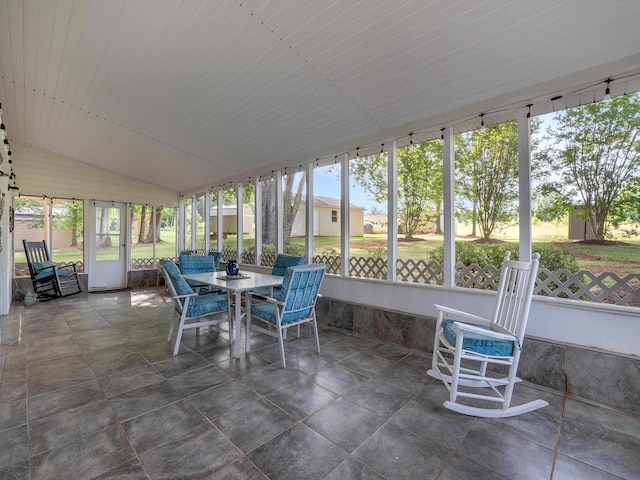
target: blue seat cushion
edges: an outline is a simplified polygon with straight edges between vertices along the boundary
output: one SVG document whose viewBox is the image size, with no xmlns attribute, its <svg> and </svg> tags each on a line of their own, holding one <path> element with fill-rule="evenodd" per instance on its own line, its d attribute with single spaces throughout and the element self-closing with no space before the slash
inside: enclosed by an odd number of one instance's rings
<svg viewBox="0 0 640 480">
<path fill-rule="evenodd" d="M 197 317 L 209 314 L 226 311 L 228 307 L 227 299 L 223 296 L 216 293 L 208 293 L 210 294 L 199 295 L 195 297 L 191 297 L 189 301 L 189 309 L 187 313 L 188 317 Z"/>
<path fill-rule="evenodd" d="M 217 262 L 215 256 L 203 255 L 180 255 L 179 260 L 179 269 L 182 274 L 191 274 L 216 272 Z"/>
<path fill-rule="evenodd" d="M 504 340 L 498 340 L 491 337 L 473 332 L 465 332 L 463 339 L 462 349 L 485 355 L 494 356 L 503 356 L 505 357 L 513 355 L 513 342 Z M 458 330 L 454 323 L 457 320 L 451 319 L 443 321 L 443 331 L 446 338 L 452 345 L 456 345 L 456 337 Z M 482 328 L 490 329 L 488 327 L 478 326 Z"/>
<path fill-rule="evenodd" d="M 270 303 L 260 303 L 251 305 L 251 315 L 257 317 L 270 323 L 276 325 L 277 321 L 274 304 Z M 304 318 L 309 317 L 312 311 L 312 307 L 304 310 L 293 312 L 289 312 L 285 313 L 280 322 L 284 324 Z M 277 306 L 278 310 L 282 311 L 282 306 Z"/>
</svg>

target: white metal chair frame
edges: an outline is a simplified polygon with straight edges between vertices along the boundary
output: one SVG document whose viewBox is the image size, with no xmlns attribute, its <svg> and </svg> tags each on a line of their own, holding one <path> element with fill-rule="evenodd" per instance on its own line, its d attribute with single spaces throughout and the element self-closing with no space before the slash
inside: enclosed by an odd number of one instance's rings
<svg viewBox="0 0 640 480">
<path fill-rule="evenodd" d="M 529 412 L 548 405 L 545 401 L 539 399 L 517 406 L 510 406 L 515 383 L 521 381 L 516 375 L 522 348 L 539 262 L 539 254 L 534 254 L 531 262 L 510 261 L 510 252 L 507 252 L 504 259 L 492 318 L 488 319 L 465 312 L 439 305 L 435 305 L 438 311 L 432 365 L 428 375 L 441 380 L 450 392 L 450 400 L 443 402 L 446 408 L 464 414 L 482 417 L 507 417 Z M 510 342 L 513 346 L 511 355 L 490 355 L 463 348 L 464 339 L 467 334 L 478 334 L 490 340 L 501 342 Z M 454 324 L 457 329 L 455 344 L 450 343 L 444 334 L 443 325 L 448 316 L 455 320 Z M 459 402 L 459 397 L 481 400 L 500 404 L 498 408 L 473 407 Z M 508 367 L 507 376 L 490 376 L 487 371 L 488 364 Z M 489 392 L 477 393 L 461 390 L 460 387 L 489 388 Z M 504 393 L 498 389 L 504 386 Z M 478 364 L 478 368 L 470 368 Z"/>
<path fill-rule="evenodd" d="M 327 266 L 323 264 L 311 264 L 289 267 L 282 286 L 282 300 L 271 297 L 264 297 L 259 294 L 255 296 L 253 294 L 248 297 L 246 321 L 245 325 L 246 331 L 246 351 L 250 352 L 250 337 L 252 329 L 277 339 L 279 343 L 280 354 L 283 366 L 286 370 L 286 362 L 284 348 L 284 342 L 288 328 L 297 327 L 297 336 L 300 337 L 300 324 L 312 324 L 318 354 L 320 354 L 320 348 L 315 307 L 317 300 L 322 295 L 317 292 L 320 288 Z M 252 308 L 251 303 L 257 301 L 261 303 L 268 303 L 272 305 L 275 318 L 275 324 L 256 315 Z M 290 315 L 296 316 L 310 309 L 309 314 L 296 319 L 283 322 L 283 317 Z M 252 319 L 260 320 L 266 324 L 268 328 L 252 324 Z"/>
<path fill-rule="evenodd" d="M 174 310 L 167 339 L 167 343 L 171 341 L 177 318 L 179 317 L 178 328 L 173 354 L 174 356 L 178 354 L 183 331 L 189 329 L 197 328 L 196 333 L 198 335 L 200 327 L 215 325 L 226 322 L 228 323 L 229 335 L 229 345 L 233 342 L 231 314 L 231 303 L 227 296 L 227 304 L 226 317 L 221 317 L 225 311 L 217 311 L 198 316 L 189 316 L 189 303 L 192 298 L 200 296 L 195 292 L 181 295 L 177 294 L 173 281 L 163 265 L 159 263 L 158 268 L 162 270 L 162 274 L 165 279 L 166 285 L 169 289 L 170 294 L 174 300 Z M 216 294 L 204 294 L 207 295 L 218 295 Z M 180 302 L 184 299 L 184 303 Z M 218 317 L 213 319 L 210 317 Z M 202 319 L 209 318 L 206 320 Z"/>
</svg>

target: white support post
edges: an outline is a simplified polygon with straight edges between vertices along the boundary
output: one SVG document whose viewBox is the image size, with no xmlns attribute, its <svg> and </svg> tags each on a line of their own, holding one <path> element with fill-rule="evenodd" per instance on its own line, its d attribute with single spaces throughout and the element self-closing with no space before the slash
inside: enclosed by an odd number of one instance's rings
<svg viewBox="0 0 640 480">
<path fill-rule="evenodd" d="M 455 286 L 455 209 L 454 182 L 454 159 L 455 161 L 453 127 L 449 126 L 444 129 L 443 134 L 443 200 L 444 204 L 443 208 L 444 246 L 444 285 L 450 287 Z"/>
<path fill-rule="evenodd" d="M 283 195 L 282 172 L 279 170 L 274 173 L 276 204 L 276 249 L 276 253 L 283 253 L 283 219 L 284 215 L 283 208 Z"/>
<path fill-rule="evenodd" d="M 177 222 L 179 227 L 176 232 L 178 236 L 177 248 L 176 255 L 181 251 L 185 250 L 187 245 L 186 240 L 186 217 L 184 197 L 180 197 L 177 212 L 178 220 Z"/>
<path fill-rule="evenodd" d="M 531 167 L 530 128 L 529 107 L 518 109 L 517 113 L 518 131 L 518 164 L 519 186 L 519 260 L 528 262 L 531 261 L 532 253 L 532 230 L 531 181 Z"/>
<path fill-rule="evenodd" d="M 397 281 L 397 264 L 398 224 L 397 203 L 398 181 L 397 177 L 398 169 L 398 162 L 397 141 L 391 142 L 391 147 L 388 152 L 388 171 L 387 175 L 388 181 L 388 205 L 387 209 L 388 213 L 387 218 L 388 230 L 387 247 L 387 279 L 393 281 Z"/>
<path fill-rule="evenodd" d="M 313 182 L 314 166 L 313 162 L 306 165 L 305 179 L 306 181 L 305 229 L 306 241 L 306 250 L 305 254 L 307 263 L 313 263 L 314 259 L 314 180 Z"/>
<path fill-rule="evenodd" d="M 196 206 L 197 202 L 197 195 L 193 193 L 191 200 L 191 250 L 195 252 L 197 248 L 196 230 L 197 228 L 197 210 Z"/>
<path fill-rule="evenodd" d="M 223 253 L 223 239 L 224 235 L 223 228 L 223 218 L 224 214 L 223 209 L 224 200 L 222 188 L 218 187 L 217 196 L 217 250 Z"/>
<path fill-rule="evenodd" d="M 211 208 L 210 193 L 211 192 L 207 191 L 204 196 L 205 197 L 204 206 L 204 215 L 205 225 L 204 236 L 205 254 L 208 254 L 211 249 L 210 242 L 210 212 Z"/>
<path fill-rule="evenodd" d="M 349 276 L 350 272 L 349 266 L 350 264 L 350 191 L 349 168 L 349 153 L 343 155 L 341 163 L 341 170 L 340 174 L 341 182 L 341 266 L 341 276 Z"/>
<path fill-rule="evenodd" d="M 242 264 L 243 243 L 244 223 L 243 190 L 242 183 L 238 182 L 236 189 L 237 195 L 237 238 L 237 262 Z"/>
<path fill-rule="evenodd" d="M 259 176 L 254 179 L 254 209 L 255 211 L 254 215 L 255 247 L 255 265 L 258 266 L 261 264 L 262 248 L 262 238 L 263 234 L 262 229 L 262 218 L 263 214 L 262 197 L 262 184 Z"/>
<path fill-rule="evenodd" d="M 157 238 L 159 237 L 159 233 L 157 230 L 156 213 L 157 209 L 154 205 L 152 208 L 152 215 L 153 235 L 152 251 L 153 257 L 153 266 L 157 265 Z M 132 225 L 131 221 L 129 225 Z"/>
</svg>

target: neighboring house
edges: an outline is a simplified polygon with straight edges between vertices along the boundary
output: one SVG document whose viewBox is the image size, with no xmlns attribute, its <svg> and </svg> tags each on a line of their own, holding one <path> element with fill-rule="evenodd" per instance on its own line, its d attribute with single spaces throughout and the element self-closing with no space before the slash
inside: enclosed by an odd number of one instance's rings
<svg viewBox="0 0 640 480">
<path fill-rule="evenodd" d="M 568 240 L 595 240 L 596 236 L 593 231 L 593 230 L 588 222 L 579 218 L 577 210 L 573 210 L 569 212 L 568 233 Z"/>
<path fill-rule="evenodd" d="M 340 220 L 341 200 L 322 196 L 314 196 L 314 205 L 313 232 L 314 236 L 340 236 Z M 353 204 L 350 204 L 350 236 L 363 236 L 364 232 L 364 208 Z M 302 202 L 295 219 L 292 228 L 291 236 L 296 237 L 305 235 L 305 202 Z"/>
<path fill-rule="evenodd" d="M 232 205 L 230 206 L 223 206 L 223 234 L 237 234 L 237 205 Z M 243 234 L 250 234 L 254 233 L 254 215 L 250 208 L 244 206 L 243 211 Z M 210 228 L 211 232 L 215 232 L 217 228 L 217 205 L 211 207 L 210 212 Z"/>
<path fill-rule="evenodd" d="M 33 228 L 34 222 L 41 221 L 41 214 L 34 213 L 28 209 L 16 209 L 14 216 L 14 229 L 13 233 L 15 241 L 16 249 L 22 251 L 22 240 L 33 241 L 40 241 L 45 240 L 49 249 L 61 249 L 70 248 L 72 243 L 72 230 L 58 230 L 54 228 L 52 231 L 52 240 L 53 244 L 49 246 L 49 240 L 45 236 L 45 231 L 43 225 Z"/>
<path fill-rule="evenodd" d="M 388 214 L 372 214 L 370 215 L 364 215 L 364 234 L 384 234 L 388 232 Z"/>
</svg>

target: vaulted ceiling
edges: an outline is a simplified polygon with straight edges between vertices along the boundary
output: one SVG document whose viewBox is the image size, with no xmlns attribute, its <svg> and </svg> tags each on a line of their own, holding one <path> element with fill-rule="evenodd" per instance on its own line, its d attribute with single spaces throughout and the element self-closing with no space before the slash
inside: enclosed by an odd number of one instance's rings
<svg viewBox="0 0 640 480">
<path fill-rule="evenodd" d="M 630 88 L 624 81 L 640 71 L 640 3 L 636 0 L 306 0 L 0 0 L 0 99 L 10 141 L 108 169 L 178 191 L 189 192 L 282 167 L 296 165 L 365 145 L 492 111 L 544 101 L 551 96 L 601 84 L 590 95 L 602 94 L 607 77 L 620 89 Z"/>
</svg>

